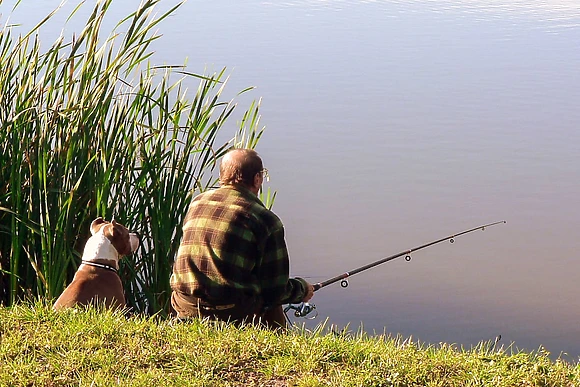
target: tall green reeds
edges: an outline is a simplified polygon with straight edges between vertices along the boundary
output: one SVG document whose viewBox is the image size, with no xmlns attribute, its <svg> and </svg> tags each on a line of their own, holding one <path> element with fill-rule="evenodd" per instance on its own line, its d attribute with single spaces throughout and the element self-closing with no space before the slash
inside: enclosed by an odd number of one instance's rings
<svg viewBox="0 0 580 387">
<path fill-rule="evenodd" d="M 234 110 L 236 101 L 222 99 L 225 82 L 224 72 L 200 76 L 187 72 L 184 67 L 150 65 L 151 43 L 160 37 L 153 32 L 154 27 L 178 8 L 179 3 L 159 17 L 151 13 L 160 0 L 144 0 L 137 10 L 121 20 L 107 36 L 100 35 L 102 22 L 111 4 L 111 0 L 97 2 L 82 31 L 67 41 L 62 35 L 45 52 L 40 47 L 39 26 L 50 21 L 51 14 L 27 34 L 16 35 L 17 27 L 4 25 L 0 37 L 0 302 L 9 306 L 22 297 L 57 297 L 71 279 L 79 263 L 83 246 L 89 235 L 89 224 L 96 216 L 113 217 L 141 234 L 142 244 L 138 252 L 123 261 L 120 272 L 126 291 L 128 304 L 138 311 L 151 313 L 164 312 L 168 303 L 171 265 L 181 237 L 180 226 L 192 194 L 203 191 L 214 185 L 216 161 L 232 146 L 255 147 L 263 130 L 259 126 L 259 102 L 253 102 L 243 116 L 238 130 L 234 128 L 231 141 L 218 144 L 217 137 Z M 193 80 L 199 87 L 192 93 L 187 91 L 184 84 Z"/>
</svg>

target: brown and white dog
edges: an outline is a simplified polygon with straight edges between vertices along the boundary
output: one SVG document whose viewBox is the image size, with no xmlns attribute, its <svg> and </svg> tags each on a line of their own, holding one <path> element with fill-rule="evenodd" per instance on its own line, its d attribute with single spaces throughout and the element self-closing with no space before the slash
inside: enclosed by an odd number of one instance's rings
<svg viewBox="0 0 580 387">
<path fill-rule="evenodd" d="M 76 305 L 103 304 L 108 308 L 122 308 L 126 306 L 123 288 L 118 272 L 120 256 L 131 254 L 139 247 L 139 239 L 136 233 L 130 233 L 128 229 L 114 221 L 108 222 L 99 217 L 91 223 L 91 236 L 88 240 L 83 251 L 82 262 L 74 276 L 73 280 L 56 301 L 53 308 L 57 310 L 72 307 Z"/>
</svg>

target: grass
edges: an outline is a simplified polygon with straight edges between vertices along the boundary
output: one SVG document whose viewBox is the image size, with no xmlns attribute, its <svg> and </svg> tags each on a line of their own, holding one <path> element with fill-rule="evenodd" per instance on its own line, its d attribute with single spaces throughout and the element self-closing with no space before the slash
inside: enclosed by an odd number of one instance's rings
<svg viewBox="0 0 580 387">
<path fill-rule="evenodd" d="M 469 350 L 459 349 L 451 345 L 427 346 L 399 337 L 380 336 L 370 337 L 363 334 L 334 334 L 322 325 L 313 332 L 295 327 L 284 335 L 250 326 L 238 328 L 225 324 L 194 320 L 189 323 L 180 323 L 170 319 L 136 316 L 127 318 L 120 313 L 92 309 L 74 310 L 58 313 L 39 303 L 35 305 L 20 304 L 9 308 L 0 308 L 0 385 L 5 386 L 246 386 L 534 386 L 577 386 L 580 382 L 580 366 L 560 360 L 551 361 L 546 353 L 515 353 L 483 343 Z"/>
</svg>

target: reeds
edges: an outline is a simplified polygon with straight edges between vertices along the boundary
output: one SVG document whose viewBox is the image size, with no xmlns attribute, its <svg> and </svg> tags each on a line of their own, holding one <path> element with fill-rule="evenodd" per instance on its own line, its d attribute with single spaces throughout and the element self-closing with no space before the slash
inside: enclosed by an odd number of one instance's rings
<svg viewBox="0 0 580 387">
<path fill-rule="evenodd" d="M 138 252 L 122 261 L 120 273 L 125 286 L 128 304 L 137 311 L 150 313 L 165 312 L 168 302 L 171 265 L 181 237 L 180 227 L 192 194 L 203 191 L 216 184 L 215 169 L 217 160 L 232 146 L 255 147 L 262 133 L 259 123 L 259 102 L 253 102 L 244 115 L 239 129 L 233 128 L 232 140 L 217 145 L 217 134 L 222 132 L 235 107 L 235 101 L 222 99 L 225 83 L 225 71 L 208 75 L 194 75 L 181 66 L 152 66 L 150 43 L 159 38 L 152 29 L 178 8 L 178 4 L 160 16 L 153 16 L 153 10 L 160 0 L 144 0 L 136 11 L 121 20 L 108 36 L 101 36 L 101 24 L 111 4 L 110 0 L 97 2 L 82 31 L 68 42 L 62 35 L 45 52 L 41 48 L 38 27 L 49 22 L 52 14 L 25 35 L 16 35 L 16 26 L 3 25 L 0 37 L 0 304 L 9 305 L 24 297 L 54 298 L 60 294 L 80 264 L 80 253 L 89 234 L 89 224 L 97 216 L 115 219 L 141 234 L 142 244 Z M 193 80 L 199 85 L 195 93 L 189 93 L 184 85 Z"/>
</svg>

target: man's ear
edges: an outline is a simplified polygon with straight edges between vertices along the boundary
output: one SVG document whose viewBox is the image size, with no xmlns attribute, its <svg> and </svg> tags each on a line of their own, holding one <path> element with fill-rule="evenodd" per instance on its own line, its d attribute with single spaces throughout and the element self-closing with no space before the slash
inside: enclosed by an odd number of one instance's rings
<svg viewBox="0 0 580 387">
<path fill-rule="evenodd" d="M 256 192 L 257 195 L 261 189 L 264 182 L 264 176 L 262 172 L 258 172 L 254 177 L 254 188 Z"/>
</svg>

